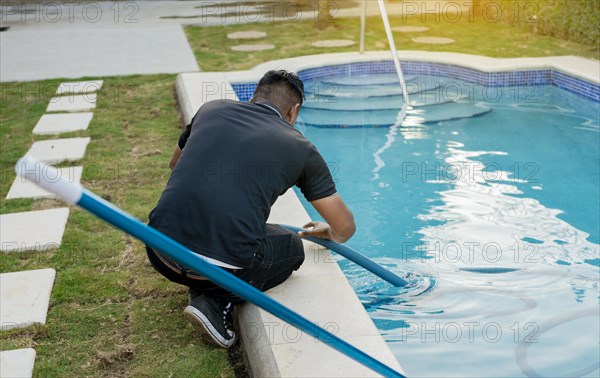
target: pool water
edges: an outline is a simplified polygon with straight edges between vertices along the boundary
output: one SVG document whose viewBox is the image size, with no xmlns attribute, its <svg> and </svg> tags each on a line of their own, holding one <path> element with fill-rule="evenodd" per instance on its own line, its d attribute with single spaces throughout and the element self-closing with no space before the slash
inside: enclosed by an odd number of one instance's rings
<svg viewBox="0 0 600 378">
<path fill-rule="evenodd" d="M 301 112 L 297 128 L 316 145 L 329 164 L 339 192 L 355 214 L 357 234 L 347 243 L 410 281 L 409 287 L 397 289 L 344 259 L 338 261 L 366 309 L 410 377 L 448 377 L 599 376 L 600 347 L 599 281 L 600 269 L 600 145 L 599 104 L 552 86 L 487 88 L 447 78 L 431 76 L 410 77 L 412 100 L 418 103 L 401 125 L 394 122 L 403 101 L 391 75 L 373 76 L 331 77 L 305 83 L 308 100 Z M 303 202 L 313 220 L 320 217 L 307 202 Z"/>
</svg>

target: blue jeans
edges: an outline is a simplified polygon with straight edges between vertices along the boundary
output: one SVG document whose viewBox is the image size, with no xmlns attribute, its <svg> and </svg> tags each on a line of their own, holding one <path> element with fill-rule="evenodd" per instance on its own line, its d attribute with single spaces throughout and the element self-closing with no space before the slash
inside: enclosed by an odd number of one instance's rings
<svg viewBox="0 0 600 378">
<path fill-rule="evenodd" d="M 271 224 L 266 224 L 267 233 L 260 246 L 254 254 L 250 268 L 233 270 L 225 269 L 239 278 L 260 290 L 265 291 L 282 283 L 296 270 L 303 264 L 305 256 L 303 245 L 299 236 L 284 229 L 280 226 Z M 187 269 L 183 269 L 172 261 L 166 259 L 151 248 L 146 246 L 148 257 L 154 269 L 173 282 L 187 286 L 196 294 L 205 294 L 236 303 L 244 301 L 234 294 L 229 292 L 208 280 Z"/>
</svg>

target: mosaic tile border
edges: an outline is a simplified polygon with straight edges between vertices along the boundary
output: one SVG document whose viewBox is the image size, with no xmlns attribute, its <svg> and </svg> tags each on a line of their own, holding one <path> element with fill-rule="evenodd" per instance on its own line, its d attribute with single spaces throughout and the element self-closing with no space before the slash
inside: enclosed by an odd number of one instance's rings
<svg viewBox="0 0 600 378">
<path fill-rule="evenodd" d="M 498 87 L 524 85 L 553 85 L 568 91 L 596 101 L 600 101 L 600 86 L 580 78 L 574 77 L 555 69 L 540 69 L 493 72 L 485 72 L 470 68 L 449 64 L 420 61 L 402 61 L 401 66 L 405 75 L 425 75 L 442 76 L 493 87 Z M 330 76 L 370 74 L 389 74 L 395 72 L 393 61 L 388 60 L 380 61 L 358 62 L 335 65 L 327 65 L 320 67 L 301 70 L 297 72 L 302 80 L 310 80 Z M 256 83 L 231 83 L 240 101 L 248 101 L 253 94 Z"/>
</svg>

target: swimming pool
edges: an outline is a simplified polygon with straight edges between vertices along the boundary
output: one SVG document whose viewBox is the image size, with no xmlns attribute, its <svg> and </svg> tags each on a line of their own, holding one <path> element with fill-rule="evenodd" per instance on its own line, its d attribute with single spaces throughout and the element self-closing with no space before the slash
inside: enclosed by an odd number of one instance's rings
<svg viewBox="0 0 600 378">
<path fill-rule="evenodd" d="M 600 224 L 600 138 L 599 103 L 547 84 L 491 87 L 439 76 L 407 75 L 412 100 L 420 103 L 400 126 L 393 126 L 402 99 L 393 74 L 368 74 L 326 76 L 305 80 L 307 99 L 297 126 L 318 148 L 329 163 L 340 193 L 356 215 L 358 233 L 348 244 L 409 279 L 412 283 L 405 289 L 396 289 L 343 259 L 340 264 L 371 317 L 410 376 L 486 376 L 507 377 L 534 376 L 598 376 L 600 341 L 598 296 Z M 313 219 L 320 218 L 309 204 L 303 203 Z"/>
</svg>

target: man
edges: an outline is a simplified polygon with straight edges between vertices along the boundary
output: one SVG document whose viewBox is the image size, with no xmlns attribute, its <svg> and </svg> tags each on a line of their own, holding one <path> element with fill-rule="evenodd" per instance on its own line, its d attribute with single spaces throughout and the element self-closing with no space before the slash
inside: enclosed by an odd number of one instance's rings
<svg viewBox="0 0 600 378">
<path fill-rule="evenodd" d="M 355 226 L 352 214 L 338 195 L 327 165 L 314 146 L 293 128 L 304 98 L 304 84 L 295 74 L 280 70 L 267 72 L 259 82 L 250 103 L 222 100 L 211 101 L 201 107 L 180 137 L 170 164 L 172 175 L 156 206 L 150 214 L 150 225 L 204 257 L 207 261 L 228 271 L 257 288 L 265 291 L 285 281 L 304 262 L 304 251 L 300 237 L 278 226 L 266 223 L 272 206 L 278 197 L 296 184 L 326 222 L 311 222 L 303 227 L 310 229 L 301 233 L 345 243 L 354 233 Z M 191 299 L 183 314 L 207 342 L 226 348 L 232 347 L 236 340 L 236 335 L 229 325 L 232 307 L 242 300 L 194 272 L 180 266 L 159 252 L 147 247 L 148 257 L 155 269 L 171 281 L 188 286 Z"/>
</svg>

